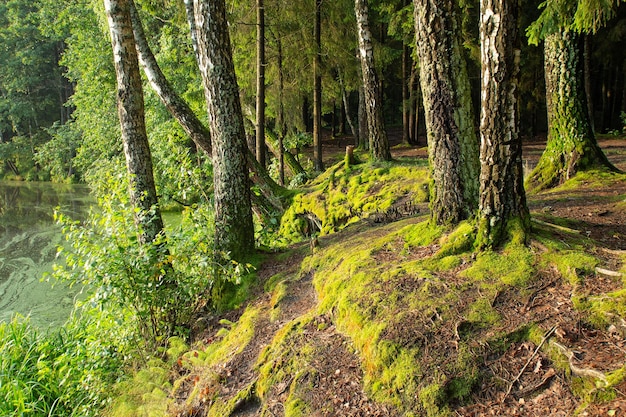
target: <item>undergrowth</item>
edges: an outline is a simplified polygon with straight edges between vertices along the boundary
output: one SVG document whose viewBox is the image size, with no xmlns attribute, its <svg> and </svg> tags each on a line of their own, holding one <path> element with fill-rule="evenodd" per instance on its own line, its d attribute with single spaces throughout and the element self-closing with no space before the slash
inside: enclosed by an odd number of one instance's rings
<svg viewBox="0 0 626 417">
<path fill-rule="evenodd" d="M 120 400 L 142 407 L 140 398 L 155 400 L 161 410 L 193 410 L 195 405 L 205 400 L 208 415 L 230 415 L 243 400 L 256 402 L 261 415 L 270 415 L 270 403 L 278 392 L 285 394 L 284 415 L 305 416 L 320 410 L 308 402 L 306 393 L 316 388 L 311 384 L 319 376 L 312 359 L 320 354 L 308 335 L 319 317 L 329 317 L 338 331 L 348 337 L 361 364 L 364 387 L 369 397 L 405 416 L 450 416 L 456 407 L 469 401 L 489 375 L 485 374 L 484 359 L 488 355 L 503 355 L 513 344 L 527 342 L 540 345 L 547 332 L 539 323 L 521 323 L 512 329 L 496 306 L 498 297 L 508 293 L 519 305 L 536 287 L 541 271 L 555 270 L 553 285 L 572 285 L 572 302 L 582 320 L 603 330 L 616 318 L 626 315 L 624 289 L 591 297 L 576 291 L 592 275 L 600 260 L 589 251 L 589 240 L 579 236 L 553 238 L 545 228 L 535 226 L 532 245 L 523 245 L 523 239 L 514 239 L 497 251 L 475 251 L 476 227 L 472 221 L 464 222 L 453 230 L 431 224 L 428 220 L 411 218 L 368 228 L 356 228 L 336 239 L 330 236 L 320 239 L 319 247 L 311 245 L 309 256 L 302 262 L 298 276 L 312 275 L 319 302 L 314 309 L 283 325 L 256 359 L 254 379 L 237 392 L 223 397 L 218 392 L 220 376 L 216 369 L 235 358 L 254 336 L 255 325 L 264 317 L 270 321 L 276 320 L 275 308 L 287 294 L 289 277 L 279 271 L 265 282 L 267 307 L 246 308 L 238 322 L 222 322 L 223 328 L 210 343 L 171 351 L 166 360 L 136 376 L 131 386 L 142 387 L 135 397 Z M 282 243 L 305 239 L 312 215 L 322 226 L 311 234 L 321 236 L 336 232 L 369 215 L 387 210 L 404 197 L 415 203 L 424 199 L 425 170 L 417 166 L 399 164 L 365 165 L 347 168 L 340 163 L 321 176 L 296 198 L 294 204 L 281 220 Z M 580 378 L 574 380 L 574 390 L 584 404 L 606 400 L 616 393 L 610 388 L 624 379 L 623 368 L 608 374 L 609 386 L 594 391 L 596 380 Z M 569 364 L 563 354 L 546 344 L 543 349 L 556 365 L 565 370 Z M 185 369 L 177 378 L 159 379 L 172 366 Z M 173 399 L 187 389 L 185 404 L 174 404 Z M 404 189 L 397 184 L 413 182 Z M 147 379 L 160 384 L 143 384 Z"/>
</svg>

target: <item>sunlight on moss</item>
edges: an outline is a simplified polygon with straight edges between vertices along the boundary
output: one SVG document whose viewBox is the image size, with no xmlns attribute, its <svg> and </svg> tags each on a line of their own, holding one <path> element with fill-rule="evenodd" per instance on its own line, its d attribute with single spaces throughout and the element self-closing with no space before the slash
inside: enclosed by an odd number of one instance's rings
<svg viewBox="0 0 626 417">
<path fill-rule="evenodd" d="M 522 287 L 528 284 L 534 276 L 535 270 L 533 264 L 534 260 L 534 256 L 530 250 L 526 246 L 509 244 L 501 252 L 487 251 L 479 253 L 474 264 L 469 268 L 460 274 L 478 281 L 487 282 L 501 282 L 513 286 Z"/>
<path fill-rule="evenodd" d="M 190 366 L 210 367 L 217 363 L 222 363 L 243 350 L 250 341 L 254 335 L 254 327 L 260 313 L 259 307 L 248 307 L 244 312 L 238 321 L 234 323 L 223 320 L 219 322 L 225 326 L 217 334 L 221 339 L 207 345 L 204 349 L 192 350 L 183 355 L 183 365 Z"/>
<path fill-rule="evenodd" d="M 575 285 L 581 284 L 585 275 L 593 273 L 594 269 L 598 264 L 598 259 L 582 251 L 574 250 L 564 250 L 556 252 L 550 252 L 542 256 L 542 261 L 554 266 L 558 271 L 570 284 Z"/>
<path fill-rule="evenodd" d="M 171 388 L 169 381 L 169 365 L 157 359 L 152 359 L 148 365 L 136 373 L 132 379 L 121 383 L 116 387 L 116 391 L 120 394 L 115 399 L 107 415 L 111 417 L 130 417 L 150 415 L 156 417 L 164 417 L 168 416 L 168 407 L 174 402 L 169 396 Z"/>
<path fill-rule="evenodd" d="M 337 164 L 315 179 L 312 184 L 294 197 L 293 202 L 281 219 L 280 236 L 286 242 L 297 242 L 310 235 L 327 235 L 342 229 L 349 225 L 378 213 L 385 213 L 403 197 L 402 209 L 413 210 L 416 203 L 428 201 L 427 189 L 428 171 L 418 163 L 394 163 L 382 163 L 362 164 L 345 169 L 341 164 Z"/>
</svg>

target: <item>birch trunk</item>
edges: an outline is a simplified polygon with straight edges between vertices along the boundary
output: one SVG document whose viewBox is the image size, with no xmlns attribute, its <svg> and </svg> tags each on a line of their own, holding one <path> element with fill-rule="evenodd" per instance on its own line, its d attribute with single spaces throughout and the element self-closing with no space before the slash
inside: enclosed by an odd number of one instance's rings
<svg viewBox="0 0 626 417">
<path fill-rule="evenodd" d="M 481 249 L 497 247 L 507 239 L 514 239 L 519 242 L 525 242 L 529 230 L 530 220 L 523 184 L 521 149 L 521 139 L 519 132 L 517 89 L 518 85 L 520 52 L 517 28 L 518 5 L 516 0 L 481 0 L 481 14 L 480 29 L 482 70 L 481 75 L 480 160 L 481 164 L 478 245 Z"/>
<path fill-rule="evenodd" d="M 359 44 L 359 52 L 362 72 L 367 119 L 369 138 L 369 146 L 371 155 L 374 160 L 391 160 L 391 155 L 383 116 L 382 95 L 378 79 L 375 69 L 374 62 L 372 36 L 369 24 L 369 13 L 367 0 L 355 0 L 355 11 Z"/>
<path fill-rule="evenodd" d="M 227 253 L 230 258 L 240 260 L 250 255 L 254 247 L 254 234 L 250 196 L 250 187 L 246 161 L 247 147 L 238 88 L 234 68 L 224 0 L 196 0 L 194 7 L 198 44 L 199 65 L 204 87 L 212 135 L 212 144 L 215 216 L 215 249 Z"/>
</svg>

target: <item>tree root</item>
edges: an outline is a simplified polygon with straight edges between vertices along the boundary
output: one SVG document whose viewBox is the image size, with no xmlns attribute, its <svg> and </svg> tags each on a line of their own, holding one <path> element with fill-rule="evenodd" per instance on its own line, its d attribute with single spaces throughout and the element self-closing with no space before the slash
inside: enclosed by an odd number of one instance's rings
<svg viewBox="0 0 626 417">
<path fill-rule="evenodd" d="M 599 380 L 603 382 L 605 386 L 608 386 L 608 381 L 604 373 L 601 372 L 592 368 L 586 368 L 580 367 L 574 363 L 576 359 L 573 351 L 557 342 L 552 342 L 552 344 L 560 350 L 568 359 L 569 366 L 572 373 L 578 376 L 585 377 L 591 377 Z"/>
<path fill-rule="evenodd" d="M 582 232 L 579 230 L 573 229 L 563 226 L 558 225 L 540 220 L 533 217 L 531 217 L 531 221 L 535 223 L 540 225 L 554 228 L 558 230 L 570 233 L 576 234 L 580 234 Z"/>
<path fill-rule="evenodd" d="M 620 272 L 604 269 L 605 268 L 596 267 L 595 270 L 596 273 L 612 277 L 616 277 L 620 278 L 625 274 L 623 274 Z"/>
</svg>

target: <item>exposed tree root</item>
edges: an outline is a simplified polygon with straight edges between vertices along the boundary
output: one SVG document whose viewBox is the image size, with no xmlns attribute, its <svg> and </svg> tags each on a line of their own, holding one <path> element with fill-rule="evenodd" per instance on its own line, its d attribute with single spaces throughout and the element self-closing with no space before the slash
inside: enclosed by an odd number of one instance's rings
<svg viewBox="0 0 626 417">
<path fill-rule="evenodd" d="M 585 377 L 591 377 L 602 381 L 606 387 L 608 386 L 608 382 L 605 374 L 597 370 L 590 368 L 586 368 L 580 367 L 574 363 L 576 359 L 575 355 L 573 351 L 557 342 L 552 342 L 552 344 L 560 350 L 568 359 L 570 369 L 572 373 L 578 376 Z"/>
</svg>

